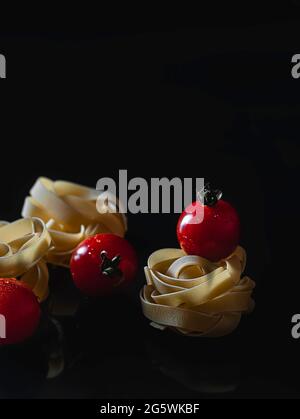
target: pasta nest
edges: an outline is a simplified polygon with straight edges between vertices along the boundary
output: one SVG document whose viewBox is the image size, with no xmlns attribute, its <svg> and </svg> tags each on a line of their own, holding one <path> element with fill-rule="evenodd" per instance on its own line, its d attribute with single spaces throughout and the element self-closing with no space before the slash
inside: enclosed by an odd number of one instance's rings
<svg viewBox="0 0 300 419">
<path fill-rule="evenodd" d="M 199 256 L 187 255 L 180 249 L 162 249 L 155 252 L 149 257 L 145 272 L 147 283 L 141 291 L 140 297 L 144 314 L 151 321 L 153 326 L 162 329 L 169 328 L 185 335 L 215 337 L 227 335 L 237 328 L 243 313 L 251 312 L 254 307 L 254 302 L 251 296 L 256 283 L 247 276 L 242 276 L 246 263 L 246 251 L 239 245 L 229 257 L 215 264 Z"/>
<path fill-rule="evenodd" d="M 56 265 L 68 267 L 72 253 L 79 243 L 81 243 L 85 238 L 98 233 L 112 233 L 123 237 L 127 229 L 127 224 L 125 215 L 118 212 L 118 203 L 116 197 L 106 193 L 107 198 L 105 202 L 101 202 L 101 208 L 99 208 L 99 192 L 94 189 L 73 183 L 64 181 L 53 181 L 47 178 L 41 177 L 35 183 L 30 191 L 30 195 L 25 200 L 22 212 L 22 217 L 38 217 L 44 221 L 52 239 L 52 244 L 51 248 L 46 256 L 46 261 Z"/>
</svg>

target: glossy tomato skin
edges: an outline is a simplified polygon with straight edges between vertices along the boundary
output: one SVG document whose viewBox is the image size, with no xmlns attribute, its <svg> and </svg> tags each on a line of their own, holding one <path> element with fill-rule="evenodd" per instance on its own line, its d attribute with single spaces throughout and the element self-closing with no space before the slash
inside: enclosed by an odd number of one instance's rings
<svg viewBox="0 0 300 419">
<path fill-rule="evenodd" d="M 177 235 L 180 246 L 187 254 L 196 255 L 203 257 L 213 262 L 218 261 L 230 255 L 239 243 L 240 233 L 240 223 L 237 211 L 227 202 L 223 200 L 218 200 L 214 206 L 203 205 L 201 202 L 195 202 L 186 208 L 180 216 L 177 226 Z M 193 223 L 201 210 L 205 212 L 203 219 L 200 223 Z"/>
<path fill-rule="evenodd" d="M 85 294 L 89 296 L 102 296 L 109 295 L 124 287 L 133 281 L 137 272 L 137 257 L 135 251 L 128 241 L 114 234 L 102 233 L 88 238 L 81 243 L 74 252 L 71 259 L 70 268 L 75 285 Z M 121 277 L 117 275 L 113 276 L 108 276 L 102 273 L 102 265 L 101 254 L 102 250 L 106 252 L 107 257 L 111 260 L 116 256 L 120 256 L 120 262 L 118 266 L 123 276 Z"/>
<path fill-rule="evenodd" d="M 16 344 L 24 341 L 33 335 L 39 324 L 41 312 L 37 298 L 27 286 L 14 278 L 0 278 L 0 313 L 5 319 L 5 338 L 0 338 L 0 345 L 5 345 Z"/>
</svg>

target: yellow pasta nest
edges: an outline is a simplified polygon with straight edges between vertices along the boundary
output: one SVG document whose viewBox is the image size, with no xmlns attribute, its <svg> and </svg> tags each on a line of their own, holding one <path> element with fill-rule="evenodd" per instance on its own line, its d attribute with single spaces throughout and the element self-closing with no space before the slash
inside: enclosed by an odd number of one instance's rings
<svg viewBox="0 0 300 419">
<path fill-rule="evenodd" d="M 116 203 L 107 201 L 107 211 L 103 211 L 99 212 L 96 205 L 99 194 L 96 190 L 70 182 L 62 181 L 53 181 L 47 178 L 40 177 L 36 182 L 30 191 L 30 196 L 26 198 L 22 212 L 22 217 L 38 217 L 44 221 L 52 239 L 52 246 L 46 257 L 47 261 L 54 264 L 68 267 L 71 255 L 79 243 L 83 241 L 86 237 L 99 233 L 112 233 L 124 237 L 127 228 L 126 218 L 123 214 L 116 212 L 110 212 L 111 205 Z"/>
<path fill-rule="evenodd" d="M 28 285 L 39 299 L 39 301 L 43 301 L 48 295 L 48 270 L 44 258 L 51 246 L 51 237 L 43 221 L 37 218 L 29 218 L 25 219 L 21 219 L 12 223 L 0 222 L 0 277 L 8 278 L 9 277 L 20 277 L 20 280 Z"/>
<path fill-rule="evenodd" d="M 187 255 L 180 249 L 162 249 L 155 252 L 148 258 L 148 265 L 145 269 L 147 283 L 141 291 L 140 296 L 144 315 L 151 321 L 153 326 L 163 329 L 168 327 L 182 334 L 193 336 L 217 337 L 229 334 L 238 326 L 242 313 L 250 312 L 254 307 L 254 302 L 251 297 L 255 284 L 248 276 L 242 276 L 246 263 L 246 252 L 242 247 L 238 246 L 232 255 L 216 264 L 198 256 Z"/>
</svg>

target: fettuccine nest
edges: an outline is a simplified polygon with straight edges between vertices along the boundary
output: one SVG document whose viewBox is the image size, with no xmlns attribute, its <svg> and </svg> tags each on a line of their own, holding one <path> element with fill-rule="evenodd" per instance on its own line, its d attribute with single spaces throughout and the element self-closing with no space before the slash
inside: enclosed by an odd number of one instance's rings
<svg viewBox="0 0 300 419">
<path fill-rule="evenodd" d="M 238 326 L 242 314 L 249 312 L 254 308 L 254 302 L 251 297 L 255 284 L 248 276 L 242 276 L 246 263 L 246 252 L 242 247 L 238 246 L 232 255 L 216 264 L 198 256 L 186 255 L 182 249 L 162 249 L 155 252 L 149 257 L 148 265 L 145 269 L 147 283 L 141 291 L 140 295 L 143 311 L 146 317 L 151 320 L 153 326 L 163 329 L 169 328 L 185 335 L 196 336 L 218 337 L 229 334 Z"/>
</svg>

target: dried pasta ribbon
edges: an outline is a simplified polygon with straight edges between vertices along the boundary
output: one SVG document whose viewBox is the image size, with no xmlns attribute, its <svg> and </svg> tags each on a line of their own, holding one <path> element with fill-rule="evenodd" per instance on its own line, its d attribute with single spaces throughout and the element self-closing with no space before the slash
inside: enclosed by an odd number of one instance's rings
<svg viewBox="0 0 300 419">
<path fill-rule="evenodd" d="M 28 285 L 40 301 L 46 300 L 48 293 L 48 281 L 49 277 L 46 263 L 44 259 L 51 245 L 51 237 L 43 221 L 38 218 L 23 218 L 12 223 L 0 222 L 0 277 L 8 278 L 11 277 L 19 277 L 20 281 Z"/>
<path fill-rule="evenodd" d="M 101 214 L 97 209 L 97 201 L 99 194 L 96 190 L 84 186 L 69 182 L 63 181 L 53 181 L 47 178 L 42 177 L 37 179 L 30 192 L 30 196 L 26 198 L 24 204 L 22 212 L 22 217 L 39 217 L 45 222 L 52 239 L 53 245 L 46 258 L 47 261 L 57 265 L 68 266 L 72 252 L 82 240 L 91 235 L 99 233 L 113 233 L 123 237 L 127 229 L 126 218 L 124 214 L 110 211 L 117 200 L 113 197 L 109 198 L 102 209 Z"/>
<path fill-rule="evenodd" d="M 250 312 L 254 307 L 254 302 L 251 297 L 255 284 L 248 276 L 241 277 L 246 264 L 246 251 L 239 245 L 234 252 L 227 258 L 217 263 L 213 263 L 199 256 L 187 255 L 180 249 L 162 249 L 155 252 L 148 258 L 148 265 L 145 269 L 147 283 L 141 291 L 140 297 L 144 314 L 151 321 L 153 326 L 163 329 L 167 327 L 186 335 L 195 336 L 217 337 L 229 334 L 238 326 L 242 313 Z"/>
</svg>

